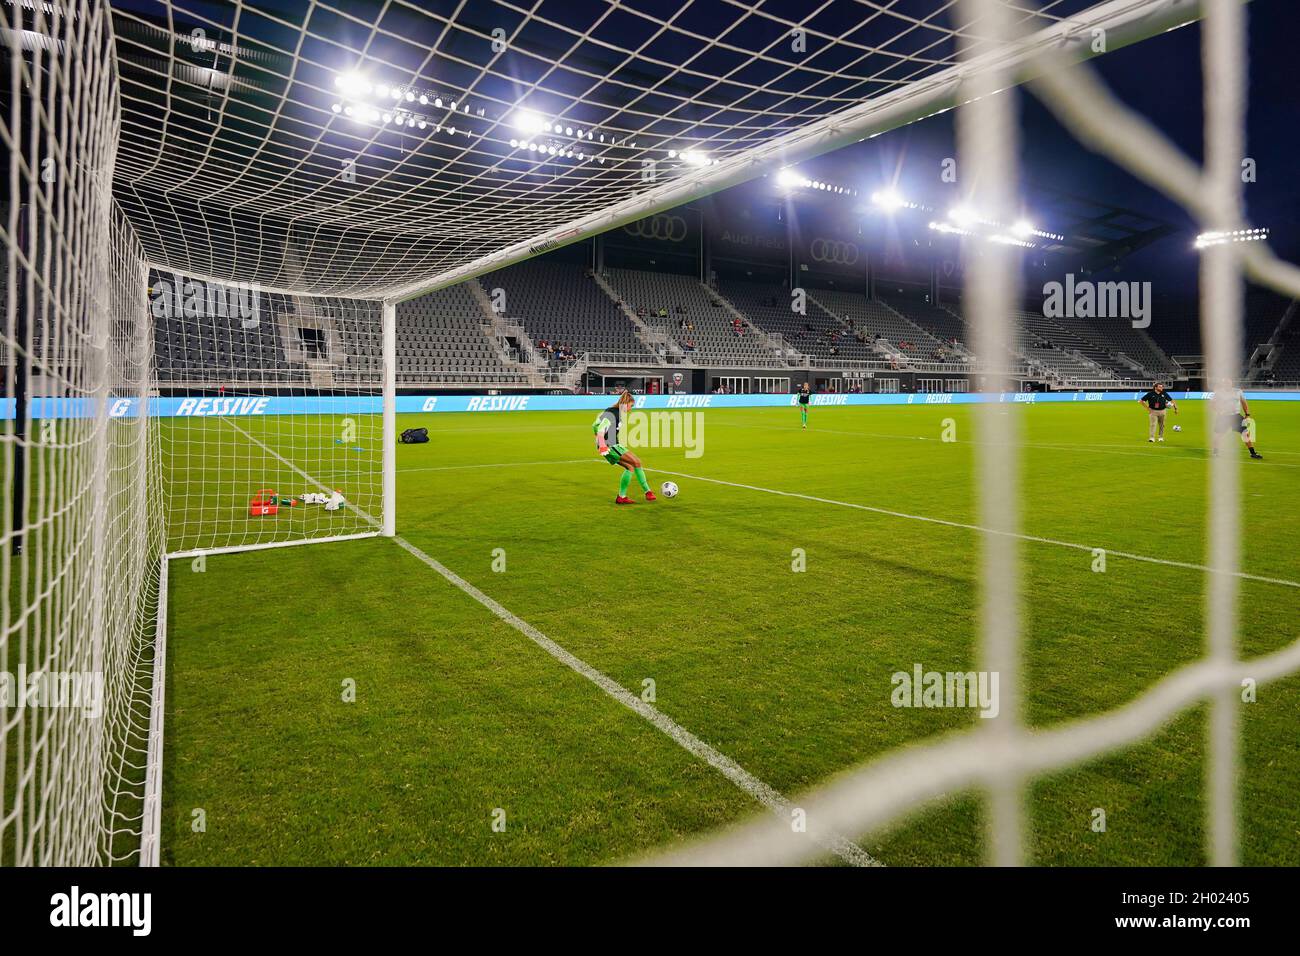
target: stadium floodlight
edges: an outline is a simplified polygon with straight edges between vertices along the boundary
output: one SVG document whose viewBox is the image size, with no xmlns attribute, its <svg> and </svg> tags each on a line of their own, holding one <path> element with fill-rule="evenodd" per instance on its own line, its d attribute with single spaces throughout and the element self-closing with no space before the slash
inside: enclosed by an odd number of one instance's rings
<svg viewBox="0 0 1300 956">
<path fill-rule="evenodd" d="M 1006 245 L 1012 245 L 1024 248 L 1033 248 L 1034 244 L 1012 235 L 1001 233 L 996 233 L 991 235 L 987 236 L 988 240 L 994 242 Z"/>
<path fill-rule="evenodd" d="M 957 227 L 944 222 L 930 221 L 927 226 L 932 230 L 947 234 L 970 236 L 975 235 L 968 230 Z"/>
<path fill-rule="evenodd" d="M 903 198 L 898 192 L 892 189 L 885 189 L 873 193 L 871 199 L 874 204 L 888 211 L 892 211 L 907 205 L 906 201 Z"/>
<path fill-rule="evenodd" d="M 1021 219 L 1014 224 L 1011 230 L 1012 234 L 1023 238 L 1036 234 L 1036 229 L 1032 222 L 1025 219 Z"/>
<path fill-rule="evenodd" d="M 969 226 L 978 220 L 978 215 L 969 205 L 958 205 L 949 210 L 949 217 L 960 226 Z"/>
<path fill-rule="evenodd" d="M 536 114 L 526 110 L 520 110 L 513 115 L 512 122 L 516 129 L 526 133 L 541 133 L 545 124 L 543 119 Z M 436 105 L 441 105 L 440 99 Z M 455 109 L 454 103 L 451 109 Z"/>
<path fill-rule="evenodd" d="M 777 173 L 776 180 L 779 187 L 783 189 L 790 190 L 806 186 L 810 182 L 795 170 L 791 168 L 784 168 Z"/>
<path fill-rule="evenodd" d="M 685 150 L 680 153 L 681 160 L 689 165 L 698 166 L 706 166 L 711 162 L 708 156 L 705 152 L 697 150 Z"/>
<path fill-rule="evenodd" d="M 1265 227 L 1224 231 L 1209 231 L 1198 235 L 1195 241 L 1195 249 L 1200 249 L 1230 243 L 1261 241 L 1268 239 L 1269 230 Z"/>
<path fill-rule="evenodd" d="M 356 98 L 370 93 L 373 88 L 363 75 L 354 71 L 336 76 L 334 83 L 346 97 Z"/>
</svg>

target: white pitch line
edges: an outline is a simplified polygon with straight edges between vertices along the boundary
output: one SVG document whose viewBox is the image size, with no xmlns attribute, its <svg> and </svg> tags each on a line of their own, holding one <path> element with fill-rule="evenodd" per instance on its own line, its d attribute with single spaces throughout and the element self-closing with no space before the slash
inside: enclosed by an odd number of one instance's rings
<svg viewBox="0 0 1300 956">
<path fill-rule="evenodd" d="M 657 709 L 570 652 L 401 536 L 394 538 L 397 544 L 528 638 L 556 660 L 593 683 L 609 696 L 646 720 L 688 752 L 712 766 L 748 795 L 788 822 L 795 805 L 780 793 L 747 771 L 733 760 L 700 739 Z M 853 842 L 834 835 L 823 842 L 826 848 L 854 866 L 879 866 L 878 862 Z"/>
<path fill-rule="evenodd" d="M 737 488 L 865 511 L 886 516 L 918 521 L 966 530 L 1015 538 L 1026 541 L 1057 546 L 1091 553 L 1095 550 L 1103 550 L 1107 555 L 1143 562 L 1203 572 L 1222 573 L 1205 565 L 1176 561 L 1091 545 L 1087 545 L 1020 533 L 999 530 L 951 520 L 907 513 L 862 504 L 842 501 L 667 470 L 647 467 L 646 471 Z M 1300 589 L 1300 582 L 1251 574 L 1244 572 L 1233 572 L 1233 576 L 1248 580 Z"/>
<path fill-rule="evenodd" d="M 712 766 L 745 793 L 789 823 L 795 805 L 773 788 L 747 771 L 733 760 L 700 739 L 670 718 L 567 650 L 401 536 L 392 539 L 401 547 L 532 641 L 556 660 L 593 683 L 609 696 L 642 717 L 688 752 Z M 882 865 L 855 843 L 835 834 L 822 839 L 809 835 L 846 862 L 855 866 L 878 866 Z M 305 479 L 323 488 L 328 487 L 233 422 L 227 422 L 268 453 L 277 458 Z M 348 502 L 349 507 L 370 523 L 378 526 L 380 521 Z"/>
</svg>

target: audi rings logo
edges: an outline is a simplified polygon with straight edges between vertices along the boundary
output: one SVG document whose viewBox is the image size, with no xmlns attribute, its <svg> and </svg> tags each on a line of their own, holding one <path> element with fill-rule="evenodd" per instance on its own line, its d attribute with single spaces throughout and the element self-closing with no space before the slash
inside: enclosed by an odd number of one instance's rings
<svg viewBox="0 0 1300 956">
<path fill-rule="evenodd" d="M 681 242 L 687 237 L 688 227 L 683 217 L 670 215 L 654 215 L 654 216 L 631 223 L 622 227 L 627 234 L 641 238 L 670 242 Z"/>
<path fill-rule="evenodd" d="M 828 264 L 853 265 L 858 261 L 860 253 L 858 247 L 855 243 L 829 240 L 822 238 L 815 238 L 811 244 L 810 255 L 813 261 Z"/>
</svg>

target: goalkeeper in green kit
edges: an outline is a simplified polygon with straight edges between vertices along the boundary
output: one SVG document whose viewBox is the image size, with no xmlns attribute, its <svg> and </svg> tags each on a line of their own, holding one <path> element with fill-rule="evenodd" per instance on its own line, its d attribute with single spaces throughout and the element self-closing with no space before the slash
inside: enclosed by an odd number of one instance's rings
<svg viewBox="0 0 1300 956">
<path fill-rule="evenodd" d="M 635 503 L 626 493 L 634 474 L 648 502 L 657 500 L 648 483 L 640 459 L 618 442 L 623 416 L 631 410 L 635 401 L 633 395 L 624 388 L 620 393 L 617 402 L 600 413 L 592 427 L 599 455 L 612 465 L 623 468 L 616 504 L 625 505 Z"/>
<path fill-rule="evenodd" d="M 806 430 L 808 426 L 808 410 L 810 402 L 810 386 L 808 382 L 804 382 L 800 388 L 796 393 L 801 415 L 802 424 L 802 428 Z"/>
</svg>

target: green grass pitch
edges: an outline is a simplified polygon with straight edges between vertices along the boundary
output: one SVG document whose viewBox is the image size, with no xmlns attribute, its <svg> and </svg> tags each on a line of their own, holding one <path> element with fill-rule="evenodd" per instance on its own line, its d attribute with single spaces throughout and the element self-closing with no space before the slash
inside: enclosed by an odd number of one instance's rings
<svg viewBox="0 0 1300 956">
<path fill-rule="evenodd" d="M 809 431 L 800 430 L 796 408 L 705 410 L 703 454 L 643 449 L 655 487 L 675 471 L 679 498 L 616 508 L 617 470 L 594 459 L 587 412 L 400 416 L 399 427 L 427 426 L 430 444 L 398 447 L 398 534 L 636 696 L 653 680 L 657 709 L 788 797 L 890 749 L 974 725 L 973 710 L 893 708 L 893 672 L 975 668 L 976 535 L 968 530 L 841 506 L 836 501 L 973 524 L 973 409 L 966 406 L 812 408 Z M 166 864 L 603 864 L 635 859 L 762 811 L 747 794 L 391 541 L 376 539 L 207 557 L 201 574 L 186 559 L 171 562 L 162 858 Z M 1111 556 L 1098 574 L 1090 552 L 1023 542 L 1025 716 L 1036 727 L 1100 713 L 1129 701 L 1204 650 L 1202 573 Z M 1024 423 L 1023 533 L 1200 565 L 1204 560 L 1207 464 L 1203 406 L 1187 401 L 1168 443 L 1148 446 L 1143 409 L 1129 402 L 1005 407 Z M 1034 782 L 1027 799 L 1032 862 L 1048 865 L 1203 864 L 1206 708 L 1190 710 L 1143 743 Z M 1262 686 L 1256 703 L 1242 703 L 1241 856 L 1245 864 L 1300 864 L 1300 677 Z M 168 500 L 180 528 L 220 520 L 222 536 L 267 535 L 267 522 L 327 522 L 321 511 L 254 520 L 242 513 L 252 490 L 309 491 L 308 485 L 220 421 L 163 423 L 171 475 L 186 493 Z M 1300 404 L 1257 402 L 1261 463 L 1232 439 L 1225 452 L 1241 460 L 1245 571 L 1300 581 Z M 885 865 L 978 864 L 985 858 L 983 796 L 970 792 L 922 808 L 884 832 L 852 835 Z M 249 435 L 377 509 L 375 421 L 355 452 L 332 438 L 337 422 L 239 419 Z M 1242 580 L 1239 647 L 1248 658 L 1295 641 L 1298 590 L 1282 584 Z M 704 477 L 809 497 L 792 497 L 708 482 Z M 222 441 L 239 467 L 215 468 Z M 1106 832 L 1093 832 L 1094 808 L 1105 810 Z M 795 548 L 806 554 L 806 572 L 792 571 Z M 949 418 L 957 441 L 940 441 Z"/>
</svg>

